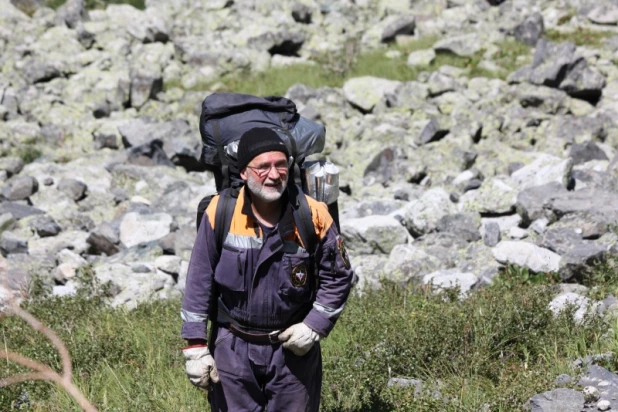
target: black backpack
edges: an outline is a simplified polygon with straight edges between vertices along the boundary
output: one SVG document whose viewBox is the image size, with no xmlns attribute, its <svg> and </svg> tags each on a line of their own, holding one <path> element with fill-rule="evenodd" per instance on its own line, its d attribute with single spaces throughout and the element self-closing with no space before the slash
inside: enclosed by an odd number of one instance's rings
<svg viewBox="0 0 618 412">
<path fill-rule="evenodd" d="M 254 96 L 234 93 L 215 93 L 210 95 L 203 101 L 199 127 L 203 145 L 200 161 L 214 174 L 217 192 L 221 195 L 216 212 L 216 222 L 223 222 L 214 228 L 217 241 L 217 247 L 220 252 L 229 228 L 239 191 L 243 184 L 238 168 L 234 150 L 227 150 L 238 141 L 243 133 L 255 127 L 270 127 L 282 137 L 295 161 L 290 169 L 288 191 L 293 208 L 294 221 L 304 246 L 310 254 L 314 253 L 318 242 L 310 210 L 305 196 L 300 187 L 300 167 L 306 156 L 323 151 L 326 130 L 323 126 L 302 117 L 298 114 L 295 103 L 285 97 L 269 96 L 263 98 Z M 215 194 L 203 198 L 198 205 L 196 225 L 198 229 L 204 213 Z"/>
</svg>

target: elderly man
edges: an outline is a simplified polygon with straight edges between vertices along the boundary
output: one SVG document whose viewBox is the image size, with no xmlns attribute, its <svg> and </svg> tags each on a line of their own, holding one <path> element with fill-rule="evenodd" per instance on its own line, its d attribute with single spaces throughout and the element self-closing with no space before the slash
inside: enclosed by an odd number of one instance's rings
<svg viewBox="0 0 618 412">
<path fill-rule="evenodd" d="M 289 154 L 287 147 L 276 132 L 267 128 L 254 128 L 245 133 L 239 141 L 237 157 L 241 177 L 245 183 L 239 194 L 227 235 L 219 252 L 214 230 L 217 204 L 221 197 L 215 197 L 209 205 L 199 228 L 190 263 L 181 313 L 183 321 L 182 336 L 189 344 L 183 351 L 187 360 L 186 371 L 192 383 L 207 390 L 213 411 L 260 411 L 268 407 L 268 411 L 319 411 L 322 365 L 319 341 L 329 335 L 344 307 L 352 284 L 353 275 L 343 241 L 325 205 L 307 196 L 313 224 L 319 243 L 314 255 L 305 249 L 292 215 L 291 197 L 288 192 Z M 209 346 L 206 339 L 207 319 L 212 319 Z"/>
</svg>

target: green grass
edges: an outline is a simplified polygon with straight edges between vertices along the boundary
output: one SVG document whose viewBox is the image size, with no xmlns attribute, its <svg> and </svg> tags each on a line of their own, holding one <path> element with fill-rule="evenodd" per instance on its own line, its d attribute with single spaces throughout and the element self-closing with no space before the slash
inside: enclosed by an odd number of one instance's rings
<svg viewBox="0 0 618 412">
<path fill-rule="evenodd" d="M 252 74 L 245 72 L 226 76 L 214 83 L 199 84 L 191 89 L 196 91 L 208 90 L 216 84 L 220 90 L 257 95 L 284 95 L 292 85 L 299 83 L 315 88 L 322 87 L 341 87 L 347 79 L 363 76 L 372 76 L 401 81 L 416 80 L 420 72 L 434 72 L 444 65 L 450 65 L 468 70 L 468 77 L 480 76 L 504 79 L 512 71 L 518 68 L 516 60 L 518 56 L 530 54 L 530 47 L 513 41 L 496 44 L 501 49 L 494 58 L 497 64 L 504 68 L 504 72 L 496 73 L 489 72 L 478 67 L 484 52 L 466 58 L 447 54 L 439 54 L 430 66 L 410 68 L 407 64 L 407 58 L 410 52 L 431 47 L 437 39 L 432 37 L 427 37 L 416 40 L 404 46 L 395 45 L 370 52 L 356 54 L 353 50 L 347 53 L 319 57 L 315 65 L 303 64 L 271 69 L 264 73 Z M 388 58 L 384 55 L 389 51 L 399 51 L 401 55 L 395 58 Z M 165 90 L 181 85 L 175 82 L 164 85 Z"/>
<path fill-rule="evenodd" d="M 531 396 L 554 388 L 554 380 L 560 373 L 575 374 L 569 365 L 580 356 L 618 351 L 618 322 L 595 318 L 588 319 L 582 324 L 574 323 L 568 313 L 556 318 L 547 309 L 555 280 L 553 276 L 531 275 L 524 270 L 510 267 L 493 286 L 483 289 L 461 302 L 456 299 L 457 290 L 434 296 L 426 288 L 410 287 L 406 289 L 385 282 L 382 290 L 351 297 L 344 313 L 333 333 L 323 343 L 324 375 L 322 411 L 474 411 L 487 404 L 492 411 L 518 411 Z M 61 335 L 72 354 L 76 383 L 101 411 L 191 411 L 209 409 L 204 395 L 188 383 L 180 350 L 184 343 L 179 337 L 179 300 L 144 303 L 134 311 L 106 308 L 102 293 L 87 300 L 88 289 L 75 297 L 30 300 L 24 306 Z M 28 398 L 27 411 L 75 411 L 80 410 L 63 391 L 43 382 L 27 382 L 0 390 L 0 410 L 15 410 L 16 400 Z M 52 346 L 18 319 L 10 317 L 0 323 L 2 345 L 44 362 L 58 370 L 60 361 Z M 613 266 L 605 265 L 589 275 L 583 282 L 595 287 L 596 299 L 617 290 Z M 423 379 L 425 391 L 418 397 L 410 388 L 385 388 L 390 377 Z M 0 363 L 0 379 L 22 370 L 6 360 Z M 437 389 L 443 399 L 432 397 Z M 615 361 L 606 367 L 616 371 Z"/>
<path fill-rule="evenodd" d="M 577 46 L 586 46 L 595 47 L 600 46 L 603 40 L 607 38 L 615 35 L 615 33 L 610 31 L 592 30 L 582 28 L 578 28 L 571 32 L 562 32 L 555 30 L 547 30 L 543 38 L 556 43 L 560 43 L 568 41 L 573 43 Z"/>
</svg>

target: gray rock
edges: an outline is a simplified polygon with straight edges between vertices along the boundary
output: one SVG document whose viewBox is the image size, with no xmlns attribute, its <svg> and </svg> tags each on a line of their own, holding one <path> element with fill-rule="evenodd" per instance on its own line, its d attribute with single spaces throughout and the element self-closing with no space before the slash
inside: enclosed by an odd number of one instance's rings
<svg viewBox="0 0 618 412">
<path fill-rule="evenodd" d="M 558 386 L 563 386 L 568 384 L 572 382 L 573 380 L 574 379 L 570 376 L 566 374 L 561 374 L 555 379 L 554 383 Z"/>
<path fill-rule="evenodd" d="M 8 231 L 4 231 L 0 236 L 0 250 L 3 256 L 6 256 L 12 254 L 24 254 L 28 253 L 28 245 L 27 240 L 22 238 L 14 233 Z"/>
<path fill-rule="evenodd" d="M 341 231 L 348 248 L 355 253 L 362 254 L 373 254 L 380 253 L 389 254 L 396 245 L 408 243 L 409 235 L 405 227 L 396 219 L 390 216 L 377 216 L 375 215 L 362 218 L 351 219 L 341 222 Z"/>
<path fill-rule="evenodd" d="M 17 157 L 0 157 L 0 169 L 7 172 L 8 178 L 16 174 L 20 173 L 24 166 L 24 162 L 21 158 Z"/>
<path fill-rule="evenodd" d="M 531 222 L 552 214 L 543 207 L 553 196 L 560 193 L 567 192 L 563 184 L 556 182 L 552 182 L 542 185 L 529 187 L 521 191 L 517 194 L 516 211 L 521 217 L 524 225 L 528 226 Z"/>
<path fill-rule="evenodd" d="M 438 53 L 451 53 L 461 57 L 468 57 L 473 55 L 481 50 L 483 46 L 479 35 L 475 33 L 468 34 L 460 35 L 452 37 L 448 37 L 439 41 L 433 45 L 433 49 Z"/>
<path fill-rule="evenodd" d="M 606 154 L 596 143 L 591 141 L 581 144 L 574 144 L 571 148 L 569 156 L 573 159 L 574 165 L 582 164 L 592 160 L 609 160 Z"/>
<path fill-rule="evenodd" d="M 419 144 L 426 144 L 430 142 L 440 140 L 449 133 L 449 127 L 451 126 L 445 124 L 445 122 L 441 122 L 437 119 L 433 118 L 424 126 L 417 140 Z"/>
<path fill-rule="evenodd" d="M 618 22 L 618 7 L 613 4 L 600 4 L 589 11 L 586 16 L 590 21 L 597 24 L 608 25 L 616 25 Z"/>
<path fill-rule="evenodd" d="M 394 93 L 397 88 L 401 86 L 400 82 L 368 76 L 348 79 L 343 86 L 343 92 L 347 100 L 353 105 L 365 112 L 371 112 L 377 103 L 387 94 Z"/>
<path fill-rule="evenodd" d="M 387 383 L 386 387 L 394 387 L 405 388 L 414 387 L 414 395 L 417 396 L 421 394 L 423 390 L 423 380 L 414 379 L 394 378 L 390 378 Z"/>
<path fill-rule="evenodd" d="M 44 215 L 34 219 L 32 222 L 32 227 L 40 237 L 56 236 L 63 230 L 58 223 L 49 215 Z"/>
<path fill-rule="evenodd" d="M 605 86 L 605 77 L 595 69 L 589 66 L 588 62 L 582 58 L 574 64 L 570 66 L 568 73 L 558 87 L 573 97 L 593 102 L 598 101 Z"/>
<path fill-rule="evenodd" d="M 538 41 L 542 36 L 544 32 L 544 22 L 543 17 L 539 12 L 527 17 L 527 18 L 514 29 L 514 35 L 517 40 L 523 43 L 531 46 L 535 46 Z"/>
<path fill-rule="evenodd" d="M 159 165 L 162 166 L 175 167 L 174 163 L 169 159 L 163 148 L 164 143 L 160 140 L 151 140 L 149 142 L 129 148 L 128 151 L 127 163 L 140 166 L 155 166 Z"/>
<path fill-rule="evenodd" d="M 162 91 L 163 83 L 162 73 L 146 68 L 141 68 L 132 71 L 130 75 L 131 81 L 131 89 L 130 98 L 131 106 L 140 109 L 149 99 L 153 99 L 158 93 Z"/>
<path fill-rule="evenodd" d="M 292 17 L 296 22 L 306 24 L 310 24 L 312 20 L 312 10 L 307 6 L 301 3 L 294 3 L 292 7 Z"/>
<path fill-rule="evenodd" d="M 449 194 L 441 188 L 429 189 L 421 198 L 408 203 L 402 210 L 406 228 L 415 236 L 419 236 L 436 230 L 438 223 L 442 217 L 457 213 L 455 205 L 450 201 Z"/>
<path fill-rule="evenodd" d="M 120 240 L 117 233 L 109 223 L 103 223 L 90 233 L 87 239 L 87 243 L 90 245 L 89 253 L 96 255 L 104 254 L 108 256 L 114 255 L 120 251 Z"/>
<path fill-rule="evenodd" d="M 501 238 L 500 226 L 495 222 L 489 222 L 484 225 L 484 233 L 483 240 L 485 245 L 489 247 L 494 247 L 500 242 Z"/>
<path fill-rule="evenodd" d="M 38 183 L 36 179 L 30 176 L 25 176 L 21 177 L 16 177 L 9 181 L 8 185 L 3 188 L 2 194 L 4 198 L 10 201 L 26 200 L 31 196 L 38 191 Z"/>
<path fill-rule="evenodd" d="M 427 81 L 427 87 L 428 93 L 430 97 L 437 97 L 446 93 L 455 91 L 458 86 L 456 80 L 452 76 L 439 72 L 433 72 L 429 77 Z"/>
<path fill-rule="evenodd" d="M 519 241 L 502 241 L 491 250 L 494 257 L 499 263 L 506 264 L 511 264 L 526 268 L 536 273 L 558 272 L 560 268 L 560 255 L 557 254 L 547 249 L 541 248 L 530 243 Z"/>
<path fill-rule="evenodd" d="M 420 282 L 425 275 L 433 272 L 440 268 L 440 261 L 436 258 L 428 254 L 424 251 L 412 245 L 396 245 L 390 253 L 388 261 L 384 267 L 383 273 L 385 278 L 387 279 L 405 284 L 409 282 Z"/>
<path fill-rule="evenodd" d="M 397 35 L 409 35 L 413 34 L 416 26 L 416 19 L 414 15 L 405 15 L 407 16 L 402 16 L 385 27 L 381 35 L 381 41 L 384 43 L 388 43 L 394 41 Z"/>
<path fill-rule="evenodd" d="M 88 188 L 86 184 L 78 180 L 74 179 L 66 178 L 62 178 L 58 184 L 57 189 L 68 196 L 71 199 L 76 202 L 85 198 Z"/>
<path fill-rule="evenodd" d="M 454 234 L 468 242 L 472 242 L 482 239 L 479 231 L 480 221 L 480 216 L 476 214 L 466 213 L 461 213 L 457 214 L 444 216 L 437 222 L 437 232 L 446 232 Z"/>
<path fill-rule="evenodd" d="M 532 412 L 579 412 L 583 409 L 585 401 L 584 396 L 582 393 L 570 389 L 562 388 L 536 395 L 529 400 L 529 404 Z"/>
<path fill-rule="evenodd" d="M 122 243 L 127 247 L 136 246 L 140 244 L 157 240 L 165 236 L 170 233 L 173 226 L 173 218 L 169 214 L 163 213 L 156 213 L 143 215 L 133 212 L 129 212 L 123 217 L 120 224 L 120 233 L 119 237 Z"/>
<path fill-rule="evenodd" d="M 412 52 L 408 55 L 407 61 L 407 65 L 411 67 L 424 66 L 429 66 L 436 58 L 436 52 L 432 49 L 428 49 L 424 50 L 420 50 Z"/>
<path fill-rule="evenodd" d="M 16 220 L 11 213 L 1 213 L 0 216 L 0 233 L 5 231 L 8 230 L 12 230 L 15 226 L 17 221 Z"/>
<path fill-rule="evenodd" d="M 450 269 L 446 270 L 441 270 L 425 275 L 422 280 L 422 285 L 432 285 L 435 291 L 439 291 L 455 287 L 459 288 L 460 294 L 460 298 L 465 298 L 472 289 L 479 284 L 479 278 L 472 273 L 467 272 L 463 272 L 457 269 Z"/>
<path fill-rule="evenodd" d="M 422 250 L 432 256 L 437 258 L 441 263 L 443 267 L 452 267 L 457 266 L 460 262 L 462 253 L 470 243 L 454 234 L 446 232 L 432 232 L 424 235 L 415 239 L 414 246 Z"/>
<path fill-rule="evenodd" d="M 56 18 L 65 24 L 70 28 L 75 28 L 81 23 L 89 20 L 89 16 L 88 11 L 86 8 L 85 0 L 67 0 L 62 6 L 57 9 L 56 14 Z"/>
<path fill-rule="evenodd" d="M 36 215 L 43 214 L 44 212 L 37 208 L 19 203 L 15 202 L 0 202 L 0 214 L 4 214 L 9 213 L 17 220 L 23 219 L 23 218 Z"/>
<path fill-rule="evenodd" d="M 575 312 L 573 314 L 573 319 L 577 322 L 582 322 L 586 316 L 597 312 L 601 304 L 592 302 L 591 300 L 583 296 L 573 293 L 565 293 L 556 297 L 549 303 L 548 308 L 555 316 L 570 308 L 575 308 Z"/>
<path fill-rule="evenodd" d="M 537 239 L 537 245 L 563 255 L 567 253 L 575 247 L 583 243 L 582 235 L 573 230 L 566 228 L 551 228 Z"/>
<path fill-rule="evenodd" d="M 566 188 L 571 177 L 573 161 L 569 158 L 563 159 L 545 154 L 541 154 L 530 164 L 514 172 L 511 177 L 523 189 L 535 186 L 539 186 L 554 182 L 560 183 Z"/>
</svg>

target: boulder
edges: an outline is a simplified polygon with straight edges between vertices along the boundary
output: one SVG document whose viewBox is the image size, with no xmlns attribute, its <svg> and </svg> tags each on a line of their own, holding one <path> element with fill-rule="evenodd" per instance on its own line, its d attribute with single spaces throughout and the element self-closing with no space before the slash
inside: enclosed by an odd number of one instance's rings
<svg viewBox="0 0 618 412">
<path fill-rule="evenodd" d="M 395 218 L 390 216 L 379 216 L 375 215 L 361 218 L 347 219 L 341 223 L 341 231 L 347 246 L 351 252 L 359 254 L 374 254 L 378 253 L 389 254 L 396 245 L 408 243 L 409 235 L 405 227 Z"/>
<path fill-rule="evenodd" d="M 519 241 L 502 241 L 491 250 L 494 257 L 499 263 L 515 265 L 526 268 L 535 273 L 541 273 L 558 272 L 560 268 L 560 262 L 561 256 L 547 249 L 542 248 L 530 243 Z"/>
<path fill-rule="evenodd" d="M 120 223 L 120 234 L 119 238 L 123 245 L 129 248 L 140 244 L 157 240 L 165 236 L 171 232 L 174 224 L 172 216 L 165 213 L 140 214 L 135 212 L 131 212 L 124 215 Z"/>
</svg>

